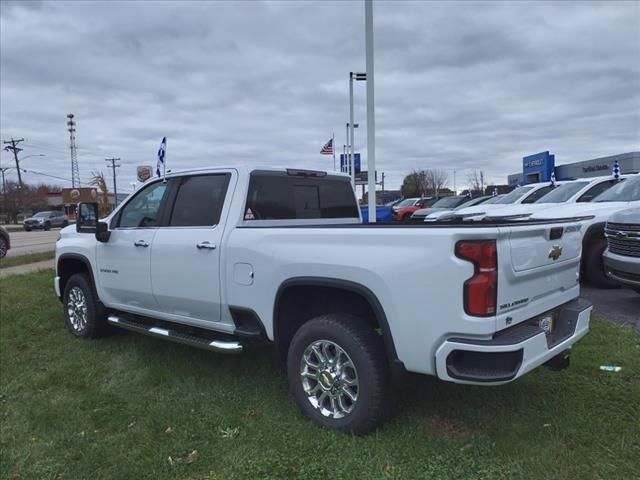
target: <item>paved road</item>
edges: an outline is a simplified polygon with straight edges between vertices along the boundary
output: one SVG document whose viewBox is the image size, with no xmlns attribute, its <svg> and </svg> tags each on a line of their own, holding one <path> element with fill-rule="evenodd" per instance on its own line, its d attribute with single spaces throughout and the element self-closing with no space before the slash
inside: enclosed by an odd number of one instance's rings
<svg viewBox="0 0 640 480">
<path fill-rule="evenodd" d="M 634 291 L 629 289 L 597 289 L 585 286 L 581 286 L 581 295 L 587 298 L 593 303 L 595 312 L 615 323 L 621 325 L 633 325 L 636 330 L 640 332 L 640 295 Z"/>
<path fill-rule="evenodd" d="M 60 229 L 56 228 L 49 231 L 44 231 L 36 230 L 29 232 L 22 231 L 18 232 L 9 232 L 11 244 L 11 248 L 7 253 L 7 257 L 11 257 L 40 252 L 53 251 L 55 248 L 55 243 Z"/>
</svg>

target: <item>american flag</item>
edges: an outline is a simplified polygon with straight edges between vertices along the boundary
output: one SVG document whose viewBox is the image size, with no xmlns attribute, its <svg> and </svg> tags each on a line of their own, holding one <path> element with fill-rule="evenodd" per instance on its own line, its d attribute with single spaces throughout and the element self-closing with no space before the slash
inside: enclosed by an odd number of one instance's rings
<svg viewBox="0 0 640 480">
<path fill-rule="evenodd" d="M 333 155 L 333 138 L 332 138 L 324 145 L 320 151 L 320 154 L 325 155 Z"/>
</svg>

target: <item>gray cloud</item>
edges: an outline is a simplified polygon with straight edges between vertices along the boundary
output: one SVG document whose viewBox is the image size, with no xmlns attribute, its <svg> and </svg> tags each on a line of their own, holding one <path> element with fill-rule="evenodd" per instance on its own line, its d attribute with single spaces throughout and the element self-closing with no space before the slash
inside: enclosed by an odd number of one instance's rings
<svg viewBox="0 0 640 480">
<path fill-rule="evenodd" d="M 332 160 L 317 153 L 334 130 L 339 152 L 344 141 L 347 106 L 348 71 L 364 71 L 363 2 L 2 2 L 0 6 L 0 137 L 25 137 L 23 154 L 45 153 L 48 157 L 27 159 L 24 166 L 57 176 L 69 176 L 68 141 L 64 117 L 70 112 L 76 113 L 81 176 L 86 179 L 92 170 L 106 170 L 103 157 L 122 157 L 119 181 L 126 186 L 134 179 L 136 164 L 152 164 L 161 136 L 168 136 L 168 166 L 174 169 L 210 165 L 269 164 L 331 169 Z M 387 173 L 388 185 L 395 188 L 412 168 L 444 167 L 458 170 L 458 185 L 463 184 L 465 169 L 483 168 L 491 181 L 503 183 L 507 174 L 519 170 L 522 156 L 550 149 L 562 163 L 639 149 L 640 143 L 640 4 L 636 2 L 492 2 L 375 2 L 377 167 Z M 356 84 L 357 145 L 366 157 L 365 90 L 363 82 Z M 28 181 L 44 181 L 48 178 L 27 174 Z M 11 161 L 6 151 L 2 152 L 3 165 Z"/>
</svg>

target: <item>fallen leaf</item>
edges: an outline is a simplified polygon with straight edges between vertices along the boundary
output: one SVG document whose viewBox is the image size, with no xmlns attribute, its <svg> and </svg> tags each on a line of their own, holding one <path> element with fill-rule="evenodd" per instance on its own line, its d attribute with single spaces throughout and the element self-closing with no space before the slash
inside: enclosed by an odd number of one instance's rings
<svg viewBox="0 0 640 480">
<path fill-rule="evenodd" d="M 20 473 L 16 472 L 14 472 L 11 477 L 11 480 L 20 480 L 22 478 Z"/>
<path fill-rule="evenodd" d="M 82 431 L 78 434 L 82 437 L 84 437 L 86 435 L 85 432 L 86 431 Z"/>
<path fill-rule="evenodd" d="M 393 471 L 393 467 L 389 465 L 385 465 L 383 468 L 383 472 L 387 473 L 391 473 Z"/>
<path fill-rule="evenodd" d="M 256 420 L 258 415 L 256 411 L 254 410 L 250 410 L 247 415 L 251 420 Z"/>
<path fill-rule="evenodd" d="M 131 428 L 136 425 L 136 421 L 133 421 L 126 426 L 129 428 Z"/>
<path fill-rule="evenodd" d="M 547 427 L 551 427 L 551 424 L 547 424 L 549 423 L 545 424 L 542 426 L 546 428 Z"/>
<path fill-rule="evenodd" d="M 168 461 L 172 466 L 175 465 L 176 462 L 175 461 L 170 455 L 168 458 Z"/>
<path fill-rule="evenodd" d="M 198 456 L 198 452 L 197 450 L 193 450 L 192 452 L 187 455 L 186 460 L 185 462 L 191 464 L 189 463 L 193 463 L 196 460 Z"/>
<path fill-rule="evenodd" d="M 171 434 L 169 433 L 173 433 L 173 429 L 169 426 L 168 426 L 165 431 L 164 433 Z"/>
<path fill-rule="evenodd" d="M 237 427 L 230 427 L 225 429 L 219 428 L 219 434 L 220 432 L 222 438 L 232 438 L 238 435 L 241 428 Z"/>
<path fill-rule="evenodd" d="M 197 458 L 198 456 L 198 450 L 194 450 L 184 457 L 178 457 L 174 458 L 171 456 L 168 457 L 168 461 L 172 466 L 178 464 L 184 463 L 189 464 L 193 463 Z"/>
</svg>

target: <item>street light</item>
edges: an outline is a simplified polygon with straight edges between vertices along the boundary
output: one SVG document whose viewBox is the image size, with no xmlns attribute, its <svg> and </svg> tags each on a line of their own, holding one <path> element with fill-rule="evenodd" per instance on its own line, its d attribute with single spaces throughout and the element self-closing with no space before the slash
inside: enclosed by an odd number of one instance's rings
<svg viewBox="0 0 640 480">
<path fill-rule="evenodd" d="M 354 156 L 355 151 L 354 150 L 354 110 L 353 87 L 353 81 L 366 81 L 366 73 L 349 72 L 349 86 L 350 118 L 350 122 L 351 127 L 349 132 L 350 134 L 348 138 L 351 139 L 347 142 L 351 150 L 349 157 L 349 164 L 351 168 L 352 185 L 355 189 L 355 179 Z"/>
</svg>

